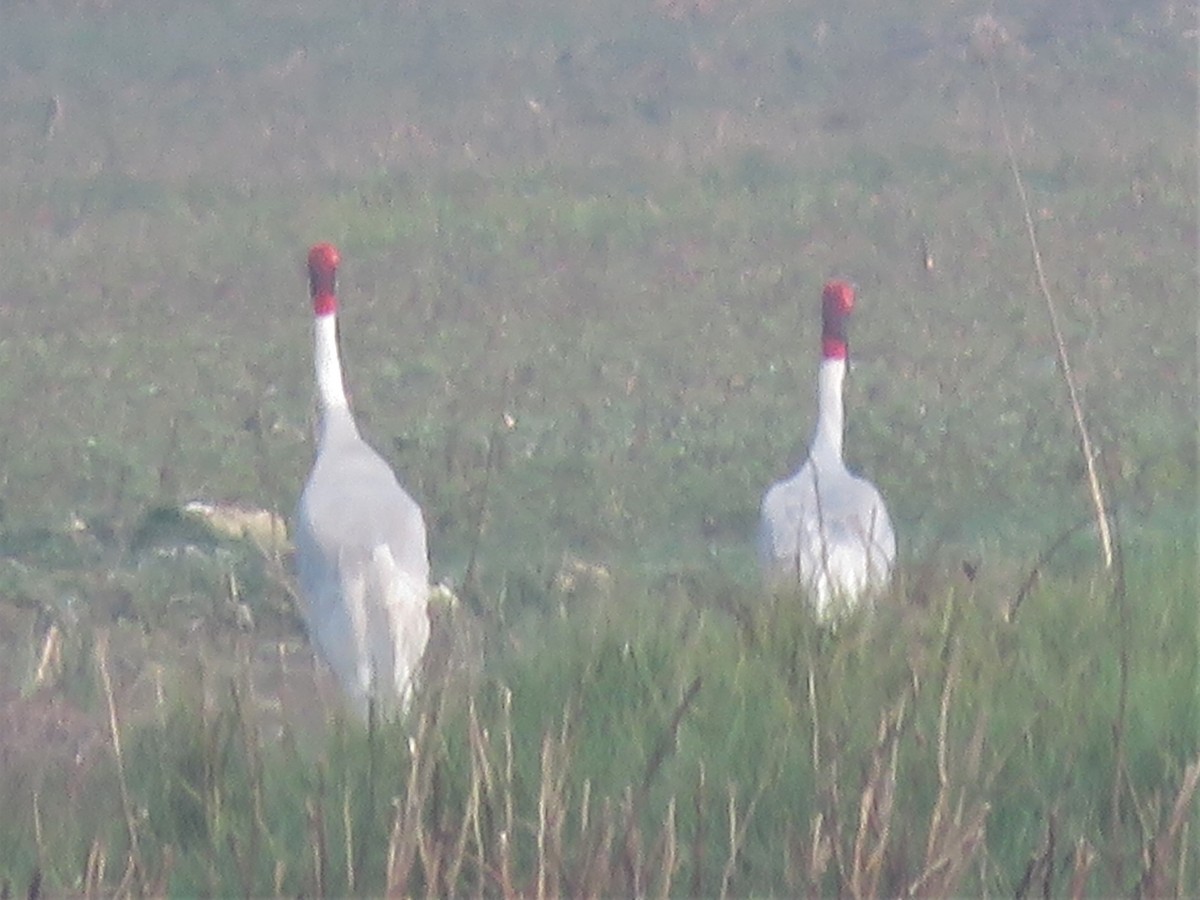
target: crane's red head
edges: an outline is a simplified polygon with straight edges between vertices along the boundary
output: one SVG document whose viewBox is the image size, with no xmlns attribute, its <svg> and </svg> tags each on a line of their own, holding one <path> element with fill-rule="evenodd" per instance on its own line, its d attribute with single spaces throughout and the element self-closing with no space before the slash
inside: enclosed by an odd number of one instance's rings
<svg viewBox="0 0 1200 900">
<path fill-rule="evenodd" d="M 831 280 L 825 284 L 822 296 L 822 318 L 823 322 L 822 343 L 823 357 L 827 359 L 845 359 L 847 355 L 847 322 L 854 305 L 855 289 L 850 283 L 840 280 Z"/>
<path fill-rule="evenodd" d="M 318 243 L 311 248 L 308 254 L 308 263 L 310 291 L 315 314 L 319 316 L 333 314 L 337 310 L 336 289 L 336 276 L 340 258 L 336 247 L 328 243 Z"/>
</svg>

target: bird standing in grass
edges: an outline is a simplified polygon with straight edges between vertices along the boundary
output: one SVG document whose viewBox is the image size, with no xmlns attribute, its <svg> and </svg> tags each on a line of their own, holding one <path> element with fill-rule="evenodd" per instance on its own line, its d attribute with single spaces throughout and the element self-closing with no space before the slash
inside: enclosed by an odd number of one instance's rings
<svg viewBox="0 0 1200 900">
<path fill-rule="evenodd" d="M 298 505 L 293 528 L 302 615 L 310 637 L 359 712 L 365 715 L 374 702 L 384 712 L 403 712 L 407 707 L 431 629 L 428 615 L 429 573 L 425 525 L 420 507 L 402 488 L 388 464 L 361 438 L 347 401 L 338 350 L 336 276 L 340 256 L 330 243 L 313 246 L 307 258 L 315 323 L 315 370 L 320 414 L 317 456 Z"/>
<path fill-rule="evenodd" d="M 834 280 L 825 285 L 822 298 L 822 360 L 818 374 L 818 419 L 808 458 L 795 475 L 770 487 L 762 502 L 759 543 L 761 559 L 769 588 L 774 590 L 799 589 L 807 594 L 819 618 L 830 619 L 854 607 L 862 598 L 886 585 L 895 559 L 895 535 L 883 499 L 872 484 L 848 471 L 843 460 L 844 405 L 843 384 L 847 368 L 847 323 L 854 304 L 854 289 L 849 283 Z"/>
</svg>

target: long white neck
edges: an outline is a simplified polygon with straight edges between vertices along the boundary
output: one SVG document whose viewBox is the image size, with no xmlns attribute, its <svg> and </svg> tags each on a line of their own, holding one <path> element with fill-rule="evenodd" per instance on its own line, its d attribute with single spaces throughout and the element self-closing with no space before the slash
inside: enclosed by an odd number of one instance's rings
<svg viewBox="0 0 1200 900">
<path fill-rule="evenodd" d="M 337 341 L 336 314 L 319 315 L 314 318 L 314 349 L 315 371 L 319 405 L 323 424 L 332 418 L 349 417 L 349 405 L 344 386 Z"/>
<path fill-rule="evenodd" d="M 810 450 L 810 459 L 820 465 L 843 465 L 844 404 L 843 399 L 843 387 L 846 371 L 846 359 L 826 358 L 821 363 L 818 374 L 818 414 L 815 432 Z"/>
</svg>

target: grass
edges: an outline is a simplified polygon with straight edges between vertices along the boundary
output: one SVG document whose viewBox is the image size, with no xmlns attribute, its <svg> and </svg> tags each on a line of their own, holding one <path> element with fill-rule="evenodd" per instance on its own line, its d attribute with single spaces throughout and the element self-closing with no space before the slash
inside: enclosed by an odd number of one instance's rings
<svg viewBox="0 0 1200 900">
<path fill-rule="evenodd" d="M 766 607 L 751 593 L 678 591 L 650 598 L 609 584 L 576 596 L 552 592 L 543 609 L 529 608 L 505 630 L 512 647 L 486 674 L 438 682 L 406 728 L 391 723 L 369 731 L 340 720 L 322 734 L 279 715 L 289 696 L 255 688 L 251 663 L 230 668 L 208 659 L 127 723 L 91 763 L 87 809 L 71 820 L 57 819 L 30 844 L 27 819 L 8 823 L 7 879 L 18 890 L 37 871 L 44 884 L 208 894 L 382 891 L 396 884 L 398 857 L 410 891 L 483 890 L 488 893 L 628 893 L 669 888 L 694 895 L 819 892 L 978 894 L 1014 891 L 1035 864 L 1055 893 L 1079 876 L 1083 895 L 1128 892 L 1150 869 L 1141 850 L 1165 832 L 1195 749 L 1197 648 L 1190 622 L 1197 560 L 1175 550 L 1127 572 L 1127 595 L 1069 580 L 1041 584 L 1012 622 L 973 585 L 945 586 L 926 607 L 885 607 L 875 619 L 850 621 L 835 636 L 822 632 L 792 602 Z M 1185 833 L 1164 841 L 1167 887 L 1194 884 Z M 34 809 L 52 809 L 69 785 L 47 778 L 35 792 Z M 77 866 L 98 853 L 110 875 L 90 883 Z M 95 657 L 109 667 L 117 657 L 102 645 Z"/>
<path fill-rule="evenodd" d="M 574 893 L 1195 893 L 1187 767 L 1197 758 L 1195 228 L 1196 224 L 1194 12 L 1169 3 L 972 9 L 932 0 L 901 10 L 607 0 L 587 5 L 327 5 L 68 3 L 7 9 L 0 35 L 0 256 L 0 669 L 3 761 L 0 884 L 59 893 L 527 892 Z M 464 589 L 445 642 L 455 677 L 429 689 L 420 717 L 367 734 L 339 720 L 291 611 L 286 568 L 271 552 L 209 533 L 177 512 L 193 497 L 289 511 L 310 460 L 311 367 L 301 254 L 317 238 L 341 246 L 347 376 L 361 424 L 427 510 L 436 575 Z M 758 597 L 750 541 L 763 488 L 800 461 L 812 425 L 816 289 L 835 273 L 857 281 L 846 450 L 888 498 L 903 552 L 895 608 L 822 636 L 800 610 Z M 1081 464 L 983 62 L 994 56 L 1038 233 L 1121 537 L 1125 582 L 1098 572 L 1093 535 L 1077 529 L 1041 564 L 1038 558 L 1089 514 Z"/>
</svg>

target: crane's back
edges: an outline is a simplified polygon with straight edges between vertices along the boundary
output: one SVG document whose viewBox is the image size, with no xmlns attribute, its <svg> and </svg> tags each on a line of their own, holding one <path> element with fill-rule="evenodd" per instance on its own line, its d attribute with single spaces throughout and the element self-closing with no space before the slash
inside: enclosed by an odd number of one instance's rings
<svg viewBox="0 0 1200 900">
<path fill-rule="evenodd" d="M 895 556 L 895 538 L 885 505 L 874 486 L 839 466 L 817 468 L 810 460 L 795 476 L 775 484 L 764 496 L 761 512 L 759 542 L 760 556 L 767 582 L 772 589 L 799 588 L 809 592 L 819 615 L 824 615 L 836 596 L 853 604 L 860 596 L 886 586 Z"/>
<path fill-rule="evenodd" d="M 381 456 L 356 435 L 347 438 L 324 439 L 301 498 L 297 518 L 300 525 L 308 530 L 314 542 L 329 556 L 337 550 L 369 550 L 381 544 L 387 544 L 397 566 L 413 577 L 428 580 L 429 570 L 425 527 L 420 507 L 400 485 L 391 468 Z"/>
</svg>

